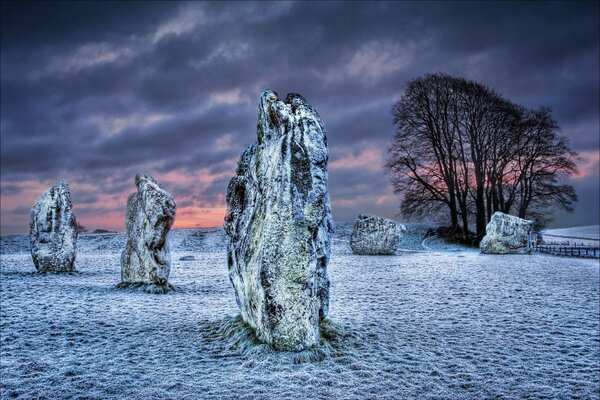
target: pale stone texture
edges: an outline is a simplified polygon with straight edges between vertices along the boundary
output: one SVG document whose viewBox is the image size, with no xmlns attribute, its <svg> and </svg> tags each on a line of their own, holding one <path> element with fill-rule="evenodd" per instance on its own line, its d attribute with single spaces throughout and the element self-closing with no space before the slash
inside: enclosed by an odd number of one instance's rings
<svg viewBox="0 0 600 400">
<path fill-rule="evenodd" d="M 135 180 L 137 192 L 129 195 L 126 212 L 126 220 L 127 242 L 121 257 L 122 275 L 122 281 L 119 287 L 141 286 L 148 292 L 165 293 L 171 288 L 168 282 L 171 265 L 171 255 L 169 249 L 167 237 L 175 218 L 176 205 L 172 196 L 161 187 L 151 175 L 137 174 Z"/>
<path fill-rule="evenodd" d="M 529 238 L 531 234 L 533 226 L 533 221 L 523 219 L 500 212 L 495 212 L 492 217 L 486 228 L 486 234 L 480 243 L 480 249 L 482 253 L 493 254 L 523 254 L 530 253 Z"/>
<path fill-rule="evenodd" d="M 330 250 L 330 235 L 333 230 L 328 189 L 328 175 L 327 170 L 328 152 L 325 129 L 316 111 L 299 94 L 290 94 L 282 102 L 273 91 L 263 91 L 260 97 L 257 129 L 258 143 L 246 148 L 242 154 L 237 169 L 237 175 L 230 180 L 227 196 L 227 210 L 224 227 L 228 236 L 228 261 L 229 273 L 243 320 L 255 330 L 258 338 L 279 350 L 301 351 L 320 342 L 319 323 L 328 314 L 329 282 L 327 272 Z"/>
<path fill-rule="evenodd" d="M 350 240 L 351 247 L 354 253 L 360 255 L 393 255 L 397 249 L 404 232 L 407 229 L 402 225 L 392 220 L 370 215 L 359 215 L 354 225 L 352 234 Z"/>
<path fill-rule="evenodd" d="M 74 264 L 76 255 L 76 243 L 77 239 L 76 218 L 72 211 L 72 206 L 68 181 L 61 180 L 42 194 L 37 200 L 31 211 L 30 220 L 30 234 L 31 253 L 36 269 L 40 272 L 67 272 L 75 270 Z"/>
</svg>

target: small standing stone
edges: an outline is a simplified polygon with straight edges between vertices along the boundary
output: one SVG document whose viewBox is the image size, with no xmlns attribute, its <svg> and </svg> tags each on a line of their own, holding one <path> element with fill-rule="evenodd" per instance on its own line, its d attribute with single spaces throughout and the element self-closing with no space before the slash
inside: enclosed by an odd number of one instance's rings
<svg viewBox="0 0 600 400">
<path fill-rule="evenodd" d="M 169 249 L 167 237 L 175 218 L 176 206 L 173 197 L 161 187 L 151 175 L 137 174 L 135 180 L 137 192 L 129 195 L 126 212 L 126 220 L 127 242 L 121 257 L 122 273 L 122 281 L 119 287 L 142 286 L 147 292 L 165 293 L 172 287 L 168 282 L 171 265 L 171 255 Z"/>
<path fill-rule="evenodd" d="M 370 215 L 359 215 L 355 223 L 351 237 L 350 242 L 351 247 L 354 253 L 360 255 L 394 255 L 405 230 L 404 226 L 392 220 Z"/>
<path fill-rule="evenodd" d="M 77 233 L 75 216 L 72 211 L 72 206 L 68 181 L 62 179 L 42 194 L 37 200 L 31 211 L 30 222 L 30 235 L 31 253 L 36 269 L 40 272 L 67 272 L 75 270 L 74 265 L 76 250 Z"/>
<path fill-rule="evenodd" d="M 491 254 L 525 254 L 530 253 L 529 238 L 533 228 L 533 221 L 520 218 L 500 212 L 495 212 L 492 217 L 486 228 L 486 234 L 480 243 L 480 249 L 482 253 Z"/>
</svg>

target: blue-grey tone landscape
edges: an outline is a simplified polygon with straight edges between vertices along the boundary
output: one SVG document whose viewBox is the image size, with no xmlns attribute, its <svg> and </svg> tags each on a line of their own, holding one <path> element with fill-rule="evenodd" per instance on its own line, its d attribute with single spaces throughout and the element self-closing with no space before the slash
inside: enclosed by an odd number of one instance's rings
<svg viewBox="0 0 600 400">
<path fill-rule="evenodd" d="M 427 240 L 429 252 L 420 245 L 428 228 L 410 225 L 396 256 L 354 256 L 347 241 L 353 224 L 337 224 L 330 267 L 331 291 L 330 319 L 324 333 L 325 342 L 316 349 L 300 353 L 276 353 L 253 339 L 236 317 L 238 312 L 226 267 L 225 238 L 223 230 L 177 230 L 170 233 L 174 257 L 171 283 L 179 289 L 168 296 L 113 289 L 120 278 L 119 252 L 125 242 L 124 234 L 82 235 L 76 263 L 78 273 L 36 275 L 23 237 L 3 237 L 1 260 L 1 397 L 70 399 L 175 398 L 273 399 L 278 398 L 387 398 L 455 399 L 508 398 L 596 398 L 600 389 L 599 294 L 599 261 L 539 255 L 492 256 Z M 179 261 L 184 255 L 193 255 L 196 261 Z"/>
<path fill-rule="evenodd" d="M 124 208 L 133 175 L 143 171 L 150 173 L 177 199 L 178 213 L 174 228 L 222 226 L 226 189 L 243 146 L 256 141 L 256 102 L 262 89 L 300 93 L 318 110 L 328 132 L 330 189 L 333 218 L 352 221 L 359 213 L 371 213 L 390 218 L 398 213 L 399 198 L 393 192 L 383 168 L 394 131 L 391 110 L 408 81 L 429 73 L 440 72 L 480 82 L 526 108 L 550 107 L 563 133 L 580 156 L 578 175 L 565 179 L 580 195 L 573 214 L 556 212 L 552 227 L 568 227 L 599 224 L 599 156 L 600 14 L 598 2 L 205 2 L 178 3 L 156 2 L 2 2 L 0 76 L 1 110 L 1 234 L 26 233 L 30 206 L 40 193 L 60 178 L 69 179 L 77 218 L 85 227 L 123 230 Z"/>
<path fill-rule="evenodd" d="M 182 2 L 150 1 L 1 1 L 0 24 L 0 399 L 107 399 L 336 399 L 600 399 L 600 2 L 586 1 L 204 1 Z"/>
</svg>

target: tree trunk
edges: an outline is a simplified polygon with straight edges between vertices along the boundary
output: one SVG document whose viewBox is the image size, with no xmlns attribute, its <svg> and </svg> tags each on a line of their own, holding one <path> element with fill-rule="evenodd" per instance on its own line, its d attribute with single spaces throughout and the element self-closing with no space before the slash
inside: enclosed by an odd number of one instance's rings
<svg viewBox="0 0 600 400">
<path fill-rule="evenodd" d="M 488 214 L 488 221 L 491 220 L 491 215 L 495 212 L 500 211 L 500 207 L 499 202 L 500 204 L 498 193 L 497 186 L 496 184 L 492 190 L 492 209 Z"/>
<path fill-rule="evenodd" d="M 462 218 L 463 228 L 463 235 L 465 240 L 468 241 L 470 240 L 470 235 L 468 223 L 468 216 L 466 208 L 465 210 L 463 210 Z"/>
<path fill-rule="evenodd" d="M 476 234 L 478 243 L 482 240 L 485 235 L 486 231 L 486 223 L 487 225 L 485 210 L 485 205 L 484 186 L 483 182 L 478 180 L 477 184 L 476 195 Z"/>
<path fill-rule="evenodd" d="M 487 221 L 491 220 L 492 208 L 493 189 L 487 193 L 486 196 L 486 201 L 487 205 L 486 210 L 486 219 Z"/>
<path fill-rule="evenodd" d="M 451 227 L 453 231 L 457 231 L 458 229 L 458 214 L 457 209 L 456 198 L 455 194 L 451 192 L 449 198 L 450 196 L 449 206 L 450 210 L 451 222 Z"/>
</svg>

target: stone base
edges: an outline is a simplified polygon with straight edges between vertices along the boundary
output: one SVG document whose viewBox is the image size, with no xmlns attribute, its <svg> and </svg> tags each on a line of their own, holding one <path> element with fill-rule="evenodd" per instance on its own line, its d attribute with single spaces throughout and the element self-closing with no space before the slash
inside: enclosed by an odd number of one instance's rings
<svg viewBox="0 0 600 400">
<path fill-rule="evenodd" d="M 172 284 L 168 283 L 163 285 L 143 283 L 138 282 L 134 283 L 122 282 L 116 286 L 116 289 L 125 289 L 129 290 L 142 291 L 146 293 L 155 294 L 166 294 L 172 291 L 178 291 Z"/>
<path fill-rule="evenodd" d="M 350 333 L 345 331 L 341 326 L 326 318 L 319 323 L 320 341 L 303 350 L 297 351 L 280 350 L 269 344 L 263 342 L 257 337 L 254 329 L 245 323 L 241 315 L 227 317 L 208 332 L 210 340 L 216 340 L 222 343 L 226 343 L 231 348 L 236 348 L 248 361 L 252 365 L 257 361 L 269 360 L 276 364 L 297 364 L 319 362 L 329 358 L 335 357 L 344 352 L 345 342 Z"/>
<path fill-rule="evenodd" d="M 36 272 L 41 274 L 50 273 L 55 273 L 59 274 L 68 273 L 78 272 L 75 268 L 75 266 L 74 265 L 67 267 L 63 267 L 59 269 L 56 269 L 56 268 L 52 266 L 48 267 L 41 266 L 37 268 Z"/>
<path fill-rule="evenodd" d="M 76 270 L 74 267 L 70 269 L 63 269 L 59 270 L 51 269 L 41 269 L 37 270 L 32 274 L 43 274 L 41 275 L 50 274 L 54 274 L 75 275 L 80 274 L 80 271 Z"/>
</svg>

